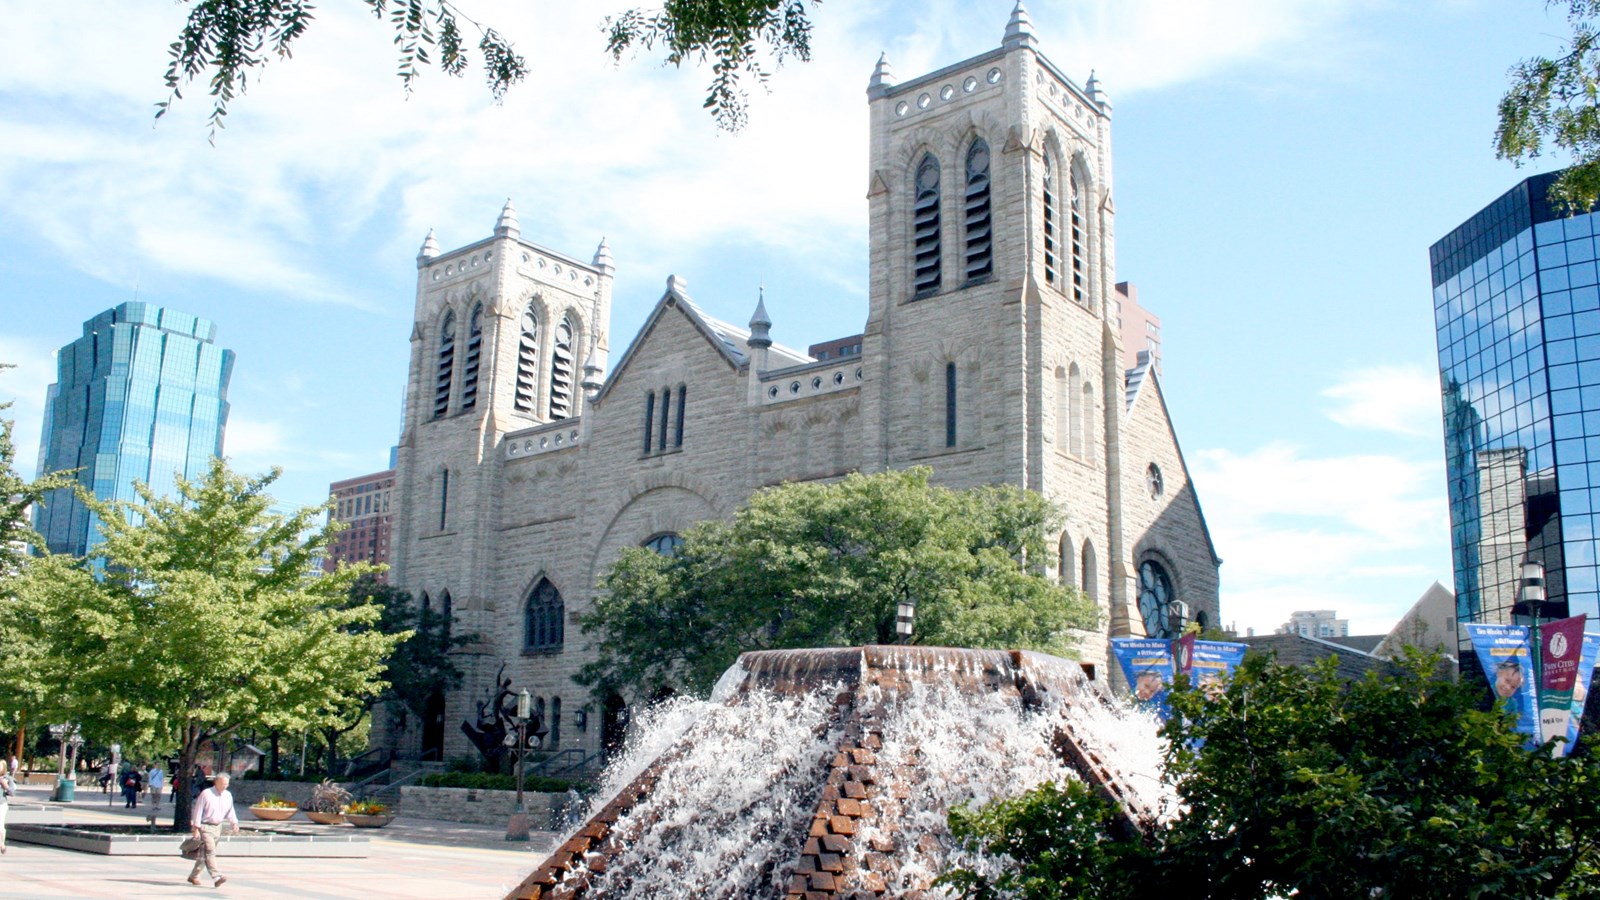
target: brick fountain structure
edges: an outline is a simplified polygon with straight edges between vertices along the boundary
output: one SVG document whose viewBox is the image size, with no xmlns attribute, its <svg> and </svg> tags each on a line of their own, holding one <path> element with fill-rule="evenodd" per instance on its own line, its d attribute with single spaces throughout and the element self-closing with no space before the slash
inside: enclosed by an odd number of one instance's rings
<svg viewBox="0 0 1600 900">
<path fill-rule="evenodd" d="M 1170 797 L 1153 772 L 1158 753 L 1154 723 L 1115 709 L 1075 663 L 1031 652 L 871 645 L 857 648 L 746 653 L 720 683 L 709 712 L 677 736 L 510 894 L 507 899 L 770 897 L 804 900 L 922 897 L 953 849 L 944 820 L 950 805 L 1013 795 L 1044 780 L 1081 777 L 1119 809 L 1119 828 L 1133 830 L 1163 813 Z"/>
</svg>

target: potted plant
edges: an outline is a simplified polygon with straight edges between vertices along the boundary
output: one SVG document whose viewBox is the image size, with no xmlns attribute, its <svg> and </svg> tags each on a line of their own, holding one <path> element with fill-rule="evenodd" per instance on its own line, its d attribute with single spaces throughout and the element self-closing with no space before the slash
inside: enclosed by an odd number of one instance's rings
<svg viewBox="0 0 1600 900">
<path fill-rule="evenodd" d="M 341 809 L 352 800 L 350 793 L 329 779 L 313 786 L 310 799 L 305 808 L 307 818 L 314 822 L 327 825 L 342 824 L 345 820 Z"/>
<path fill-rule="evenodd" d="M 258 819 L 270 821 L 282 821 L 292 818 L 298 810 L 297 804 L 278 795 L 267 795 L 249 807 L 251 814 Z"/>
<path fill-rule="evenodd" d="M 391 809 L 385 804 L 373 801 L 356 801 L 346 805 L 343 810 L 346 819 L 353 825 L 357 827 L 382 827 L 391 823 L 395 817 Z"/>
</svg>

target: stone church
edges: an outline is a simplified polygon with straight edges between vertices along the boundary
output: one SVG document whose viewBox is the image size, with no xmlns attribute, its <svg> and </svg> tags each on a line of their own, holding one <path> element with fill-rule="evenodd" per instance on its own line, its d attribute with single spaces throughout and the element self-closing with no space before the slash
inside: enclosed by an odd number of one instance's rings
<svg viewBox="0 0 1600 900">
<path fill-rule="evenodd" d="M 867 87 L 871 126 L 865 184 L 870 228 L 870 303 L 863 332 L 813 356 L 779 344 L 763 301 L 743 328 L 707 315 L 682 279 L 673 276 L 638 334 L 615 354 L 609 328 L 614 265 L 606 243 L 585 260 L 527 241 L 508 202 L 491 237 L 442 253 L 431 232 L 421 250 L 404 428 L 399 450 L 391 580 L 484 641 L 463 655 L 464 686 L 438 698 L 426 720 L 388 723 L 399 755 L 440 759 L 474 752 L 462 729 L 503 665 L 514 690 L 528 688 L 546 711 L 547 748 L 593 752 L 617 736 L 632 698 L 597 699 L 569 679 L 591 656 L 572 616 L 589 608 L 596 581 L 625 546 L 671 551 L 679 533 L 701 519 L 730 516 L 755 489 L 778 484 L 927 464 L 947 487 L 1008 482 L 1042 492 L 1066 512 L 1057 577 L 1086 591 L 1103 609 L 1102 628 L 1082 641 L 1082 657 L 1104 675 L 1108 636 L 1164 633 L 1169 600 L 1182 600 L 1201 622 L 1218 623 L 1218 564 L 1149 355 L 1125 366 L 1116 306 L 1110 100 L 1093 75 L 1080 87 L 1040 53 L 1027 14 L 1018 4 L 998 49 L 902 83 L 880 59 Z"/>
</svg>

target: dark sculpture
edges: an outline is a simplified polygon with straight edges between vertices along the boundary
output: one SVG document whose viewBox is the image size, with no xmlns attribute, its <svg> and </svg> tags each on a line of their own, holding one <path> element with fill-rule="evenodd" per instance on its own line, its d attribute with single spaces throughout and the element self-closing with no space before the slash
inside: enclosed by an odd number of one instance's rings
<svg viewBox="0 0 1600 900">
<path fill-rule="evenodd" d="M 511 689 L 511 679 L 505 675 L 506 664 L 502 663 L 493 685 L 486 693 L 486 699 L 476 702 L 476 721 L 466 720 L 461 723 L 462 730 L 484 758 L 486 771 L 500 771 L 501 761 L 515 742 L 514 738 L 508 741 L 508 737 L 515 734 L 517 695 Z M 531 745 L 535 740 L 540 746 L 547 731 L 543 723 L 544 710 L 542 697 L 530 712 L 527 729 Z"/>
</svg>

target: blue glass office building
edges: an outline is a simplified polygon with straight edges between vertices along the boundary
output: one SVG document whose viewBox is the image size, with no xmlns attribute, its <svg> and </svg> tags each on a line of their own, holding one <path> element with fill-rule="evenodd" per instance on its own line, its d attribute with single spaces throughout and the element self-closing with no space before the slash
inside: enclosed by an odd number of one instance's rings
<svg viewBox="0 0 1600 900">
<path fill-rule="evenodd" d="M 174 492 L 176 474 L 192 479 L 204 474 L 212 457 L 221 455 L 228 408 L 226 393 L 235 354 L 216 345 L 214 323 L 177 311 L 131 301 L 86 321 L 80 338 L 62 348 L 57 357 L 57 382 L 49 387 L 40 453 L 41 471 L 79 470 L 77 478 L 101 499 L 134 500 L 133 482 L 149 483 L 159 495 Z M 100 539 L 97 524 L 87 508 L 68 490 L 50 493 L 35 514 L 35 524 L 52 552 L 82 555 Z"/>
</svg>

